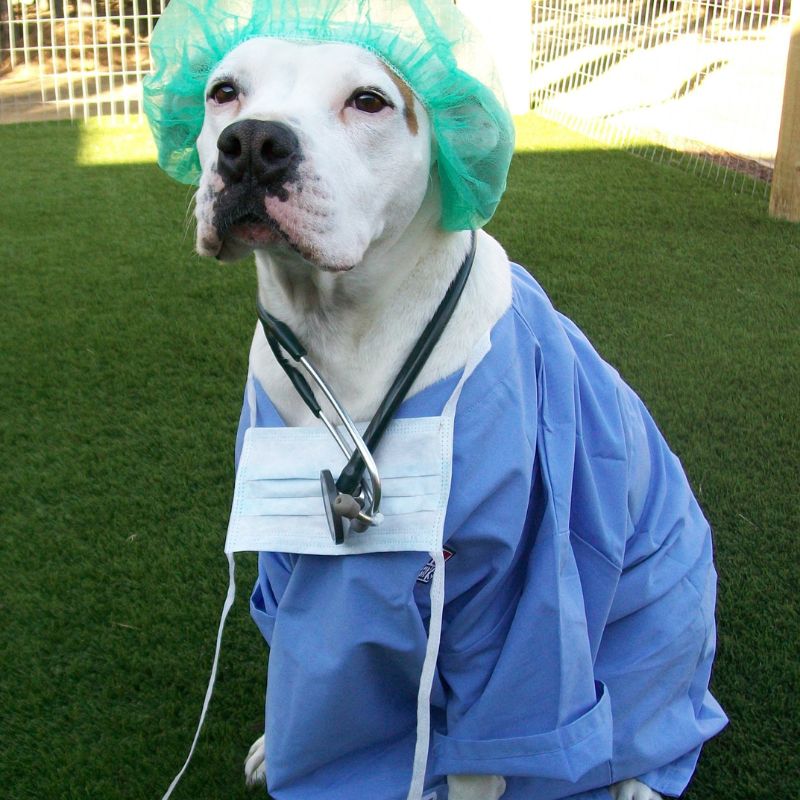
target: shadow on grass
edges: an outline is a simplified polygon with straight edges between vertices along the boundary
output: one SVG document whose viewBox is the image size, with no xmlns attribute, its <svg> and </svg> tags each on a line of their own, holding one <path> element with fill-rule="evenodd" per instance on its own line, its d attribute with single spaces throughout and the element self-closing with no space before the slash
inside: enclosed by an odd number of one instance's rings
<svg viewBox="0 0 800 800">
<path fill-rule="evenodd" d="M 253 323 L 254 275 L 249 265 L 217 265 L 191 255 L 191 234 L 184 236 L 188 192 L 148 165 L 78 166 L 82 129 L 62 124 L 0 129 L 6 166 L 0 174 L 2 252 L 0 329 L 3 499 L 0 510 L 6 552 L 2 613 L 9 646 L 0 658 L 2 775 L 14 798 L 158 798 L 185 757 L 205 688 L 226 573 L 221 552 L 233 483 L 232 450 Z M 684 463 L 715 530 L 720 577 L 720 649 L 714 690 L 734 721 L 729 730 L 707 747 L 689 798 L 756 798 L 795 765 L 798 619 L 793 572 L 798 559 L 796 487 L 798 397 L 798 228 L 765 219 L 762 205 L 697 182 L 687 175 L 588 144 L 533 117 L 521 122 L 522 153 L 515 158 L 506 198 L 489 228 L 548 290 L 557 306 L 579 323 L 601 351 L 641 393 Z M 252 797 L 241 785 L 241 760 L 260 727 L 266 653 L 245 608 L 254 559 L 239 559 L 242 587 L 224 643 L 220 677 L 206 730 L 178 797 Z"/>
</svg>

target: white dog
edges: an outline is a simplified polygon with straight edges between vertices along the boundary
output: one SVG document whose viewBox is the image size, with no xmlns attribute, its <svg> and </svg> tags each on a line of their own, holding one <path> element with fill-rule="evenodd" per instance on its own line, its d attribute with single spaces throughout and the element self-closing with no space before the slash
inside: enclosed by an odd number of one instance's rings
<svg viewBox="0 0 800 800">
<path fill-rule="evenodd" d="M 238 46 L 217 65 L 208 79 L 205 119 L 197 144 L 203 174 L 196 199 L 197 252 L 227 262 L 255 252 L 260 301 L 269 312 L 290 326 L 355 419 L 370 419 L 470 248 L 470 232 L 441 230 L 439 189 L 432 163 L 436 153 L 428 113 L 406 85 L 374 55 L 359 47 L 343 44 L 305 44 L 256 37 Z M 491 236 L 479 231 L 475 264 L 462 298 L 441 339 L 414 385 L 412 395 L 461 369 L 479 338 L 505 314 L 511 304 L 512 282 L 507 255 Z M 253 373 L 286 423 L 295 427 L 318 424 L 272 355 L 260 330 L 256 331 L 251 358 Z M 505 794 L 507 775 L 449 774 L 449 800 L 495 800 Z M 662 796 L 632 777 L 609 786 L 614 800 L 654 800 Z M 265 781 L 263 736 L 249 752 L 245 770 L 248 783 Z"/>
</svg>

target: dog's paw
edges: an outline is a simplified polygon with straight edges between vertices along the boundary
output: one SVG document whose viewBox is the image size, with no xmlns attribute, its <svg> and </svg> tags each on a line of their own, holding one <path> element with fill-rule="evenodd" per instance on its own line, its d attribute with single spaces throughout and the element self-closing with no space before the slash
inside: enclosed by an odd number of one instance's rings
<svg viewBox="0 0 800 800">
<path fill-rule="evenodd" d="M 249 751 L 244 763 L 245 780 L 247 785 L 253 787 L 258 786 L 263 787 L 266 783 L 266 773 L 265 756 L 264 737 L 263 735 L 254 742 Z"/>
<path fill-rule="evenodd" d="M 498 800 L 505 793 L 506 783 L 503 777 L 491 775 L 449 775 L 448 780 L 448 797 L 452 800 Z"/>
<path fill-rule="evenodd" d="M 634 779 L 628 779 L 612 785 L 609 787 L 612 797 L 616 800 L 663 800 L 661 795 L 639 781 Z"/>
</svg>

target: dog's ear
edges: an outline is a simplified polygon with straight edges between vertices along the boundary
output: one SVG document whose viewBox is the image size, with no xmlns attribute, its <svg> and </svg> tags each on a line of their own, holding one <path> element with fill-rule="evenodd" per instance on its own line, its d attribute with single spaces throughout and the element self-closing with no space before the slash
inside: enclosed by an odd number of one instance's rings
<svg viewBox="0 0 800 800">
<path fill-rule="evenodd" d="M 450 103 L 432 113 L 432 125 L 436 142 L 436 162 L 442 190 L 442 224 L 445 229 L 456 230 L 482 227 L 492 216 L 506 187 L 506 178 L 514 146 L 514 130 L 509 113 L 489 89 L 476 81 L 472 81 L 471 90 L 460 97 L 460 102 Z"/>
<path fill-rule="evenodd" d="M 460 148 L 461 156 L 466 163 L 480 163 L 496 151 L 500 142 L 500 132 L 497 126 L 482 107 L 469 105 L 459 109 L 459 124 L 469 131 Z"/>
<path fill-rule="evenodd" d="M 199 157 L 196 147 L 196 140 L 203 123 L 204 113 L 204 103 L 198 100 L 197 87 L 203 87 L 214 65 L 211 57 L 204 49 L 193 53 L 191 48 L 186 48 L 183 64 L 164 67 L 162 71 L 167 76 L 158 81 L 154 76 L 146 76 L 143 87 L 144 107 L 158 151 L 158 163 L 165 172 L 182 183 L 197 184 L 201 171 Z M 182 71 L 184 78 L 182 83 L 173 77 Z M 159 52 L 153 47 L 154 60 Z"/>
</svg>

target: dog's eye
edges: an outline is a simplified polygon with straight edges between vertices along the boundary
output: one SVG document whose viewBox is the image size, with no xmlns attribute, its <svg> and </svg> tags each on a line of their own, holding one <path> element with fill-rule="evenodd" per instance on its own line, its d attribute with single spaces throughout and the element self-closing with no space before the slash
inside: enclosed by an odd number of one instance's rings
<svg viewBox="0 0 800 800">
<path fill-rule="evenodd" d="M 239 93 L 236 87 L 231 82 L 222 82 L 213 86 L 209 93 L 208 97 L 218 104 L 223 104 L 231 102 L 237 99 Z"/>
<path fill-rule="evenodd" d="M 356 91 L 351 97 L 348 103 L 358 110 L 363 112 L 372 114 L 380 112 L 385 108 L 391 106 L 391 103 L 381 95 L 374 91 L 361 89 Z"/>
</svg>

